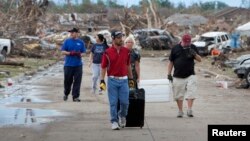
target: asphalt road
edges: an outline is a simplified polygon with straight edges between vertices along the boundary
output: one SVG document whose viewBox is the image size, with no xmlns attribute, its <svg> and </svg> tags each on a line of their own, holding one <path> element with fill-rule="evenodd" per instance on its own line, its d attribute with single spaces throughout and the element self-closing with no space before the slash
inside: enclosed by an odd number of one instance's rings
<svg viewBox="0 0 250 141">
<path fill-rule="evenodd" d="M 81 92 L 81 96 L 82 102 L 78 103 L 72 102 L 71 96 L 67 102 L 63 102 L 63 74 L 62 63 L 52 67 L 45 73 L 43 72 L 38 73 L 36 79 L 22 83 L 31 86 L 30 90 L 22 94 L 27 95 L 36 95 L 38 98 L 50 101 L 51 102 L 32 102 L 14 103 L 8 106 L 14 107 L 48 109 L 56 110 L 63 113 L 65 116 L 50 116 L 51 122 L 49 122 L 33 125 L 25 125 L 0 127 L 0 140 L 3 141 L 87 141 L 174 141 L 207 141 L 207 132 L 209 124 L 249 124 L 250 120 L 250 112 L 248 108 L 250 105 L 250 95 L 249 90 L 232 88 L 224 89 L 215 85 L 216 78 L 205 78 L 202 72 L 197 71 L 198 81 L 198 92 L 199 96 L 194 105 L 194 117 L 190 118 L 185 115 L 183 118 L 176 118 L 177 112 L 177 107 L 175 102 L 171 100 L 167 102 L 150 102 L 146 103 L 145 112 L 145 124 L 143 128 L 125 128 L 118 131 L 111 130 L 111 125 L 109 119 L 109 108 L 106 94 L 100 95 L 94 95 L 90 93 L 91 79 L 91 69 L 84 65 L 84 71 Z M 142 58 L 141 63 L 141 67 L 142 73 L 141 77 L 143 80 L 154 79 L 162 79 L 167 77 L 167 61 L 160 61 L 162 58 Z M 184 110 L 186 111 L 186 102 Z"/>
</svg>

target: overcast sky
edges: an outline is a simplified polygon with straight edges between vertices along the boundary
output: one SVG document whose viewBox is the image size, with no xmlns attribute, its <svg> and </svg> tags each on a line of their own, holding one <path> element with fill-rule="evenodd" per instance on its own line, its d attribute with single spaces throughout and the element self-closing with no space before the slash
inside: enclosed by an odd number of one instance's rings
<svg viewBox="0 0 250 141">
<path fill-rule="evenodd" d="M 193 3 L 198 2 L 202 1 L 200 2 L 215 1 L 213 0 L 171 0 L 169 1 L 177 5 L 178 3 L 182 2 L 186 4 L 186 6 L 188 6 L 192 4 Z M 241 0 L 217 0 L 223 2 L 229 5 L 230 6 L 235 7 L 237 7 L 241 6 Z M 139 4 L 139 1 L 141 0 L 117 0 L 119 4 L 126 5 L 130 6 L 134 4 L 135 5 Z M 64 0 L 53 0 L 57 3 L 61 3 L 65 1 Z M 98 0 L 93 0 L 91 1 L 95 2 Z M 78 1 L 79 2 L 83 1 L 82 0 L 78 0 Z M 77 1 L 77 0 L 71 0 L 73 1 Z"/>
</svg>

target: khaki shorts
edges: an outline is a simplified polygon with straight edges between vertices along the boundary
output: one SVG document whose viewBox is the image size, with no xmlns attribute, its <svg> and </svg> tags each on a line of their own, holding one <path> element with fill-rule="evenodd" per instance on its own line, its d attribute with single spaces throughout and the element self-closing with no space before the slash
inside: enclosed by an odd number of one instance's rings
<svg viewBox="0 0 250 141">
<path fill-rule="evenodd" d="M 197 87 L 196 76 L 194 75 L 192 75 L 186 78 L 178 78 L 174 77 L 173 82 L 173 96 L 174 100 L 183 100 L 184 98 L 187 99 L 193 99 L 197 98 L 196 89 L 197 91 Z"/>
</svg>

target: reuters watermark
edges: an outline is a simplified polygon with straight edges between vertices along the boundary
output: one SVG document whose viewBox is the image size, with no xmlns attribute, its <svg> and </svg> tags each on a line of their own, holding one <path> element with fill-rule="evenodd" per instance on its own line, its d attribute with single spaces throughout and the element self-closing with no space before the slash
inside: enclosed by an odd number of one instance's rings
<svg viewBox="0 0 250 141">
<path fill-rule="evenodd" d="M 241 141 L 250 141 L 250 125 L 208 125 L 208 141 L 212 141 L 226 139 L 235 139 Z"/>
</svg>

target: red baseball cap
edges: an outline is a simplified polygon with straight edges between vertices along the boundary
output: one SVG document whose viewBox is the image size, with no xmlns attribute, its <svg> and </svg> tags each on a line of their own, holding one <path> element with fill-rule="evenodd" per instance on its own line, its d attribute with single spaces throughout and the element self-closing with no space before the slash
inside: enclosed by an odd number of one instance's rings
<svg viewBox="0 0 250 141">
<path fill-rule="evenodd" d="M 188 34 L 184 34 L 182 37 L 182 42 L 188 44 L 186 43 L 191 43 L 191 35 Z"/>
</svg>

